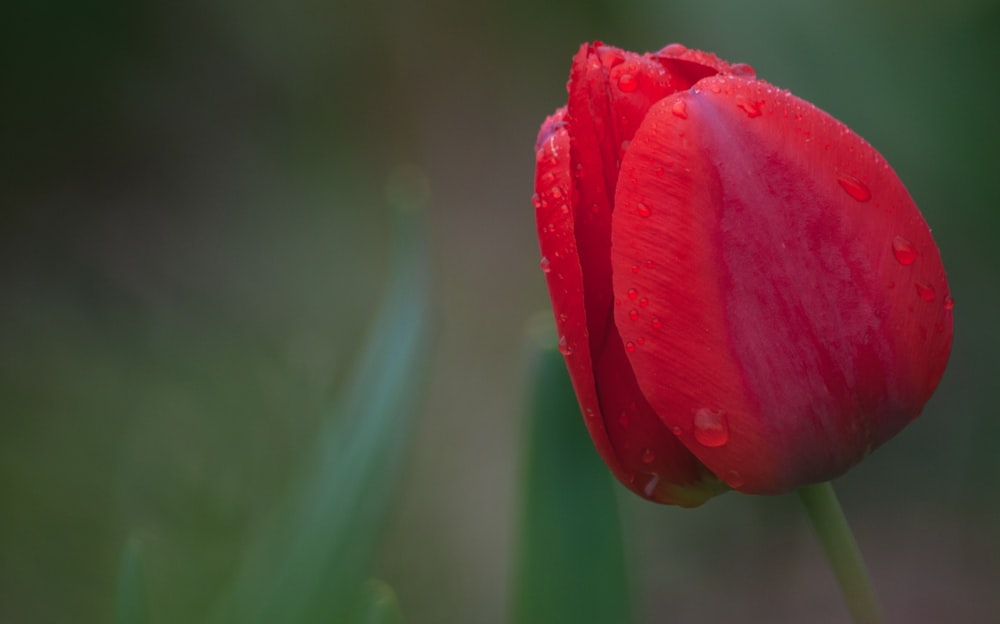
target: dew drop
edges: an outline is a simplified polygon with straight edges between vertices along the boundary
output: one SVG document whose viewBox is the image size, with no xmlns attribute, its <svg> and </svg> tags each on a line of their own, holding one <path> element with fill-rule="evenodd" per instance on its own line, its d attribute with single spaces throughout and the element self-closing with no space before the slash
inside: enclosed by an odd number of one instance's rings
<svg viewBox="0 0 1000 624">
<path fill-rule="evenodd" d="M 676 425 L 675 425 L 671 427 L 671 431 L 675 436 L 679 436 L 682 434 L 682 430 L 680 426 Z"/>
<path fill-rule="evenodd" d="M 694 436 L 699 443 L 707 447 L 718 447 L 728 443 L 729 433 L 727 419 L 724 412 L 716 411 L 706 408 L 701 408 L 695 413 L 694 422 Z"/>
<path fill-rule="evenodd" d="M 641 202 L 637 204 L 637 212 L 640 217 L 647 218 L 651 215 L 651 209 L 645 204 Z"/>
<path fill-rule="evenodd" d="M 638 310 L 634 309 L 633 309 L 629 311 L 628 316 L 630 320 L 634 321 L 638 319 L 639 315 Z"/>
<path fill-rule="evenodd" d="M 531 200 L 533 207 L 537 210 L 542 209 L 542 202 L 540 196 L 536 193 L 532 196 Z"/>
<path fill-rule="evenodd" d="M 929 302 L 934 300 L 935 296 L 935 292 L 932 286 L 928 284 L 920 282 L 916 282 L 915 285 L 916 291 L 920 298 Z"/>
<path fill-rule="evenodd" d="M 630 341 L 625 343 L 625 348 L 628 353 L 632 353 L 635 352 L 636 348 L 635 344 Z"/>
<path fill-rule="evenodd" d="M 638 296 L 637 290 L 634 288 L 629 288 L 626 293 L 628 298 L 632 300 L 635 300 Z"/>
<path fill-rule="evenodd" d="M 550 261 L 546 256 L 542 256 L 540 262 L 540 267 L 543 273 L 549 274 L 551 270 Z"/>
<path fill-rule="evenodd" d="M 631 272 L 634 274 L 636 274 L 639 272 L 640 268 L 638 265 L 633 265 L 631 268 Z"/>
<path fill-rule="evenodd" d="M 730 72 L 736 76 L 752 78 L 756 76 L 755 70 L 751 65 L 744 63 L 736 63 L 731 65 L 730 66 Z"/>
<path fill-rule="evenodd" d="M 728 470 L 722 479 L 732 488 L 738 488 L 746 482 L 743 477 L 737 470 Z"/>
<path fill-rule="evenodd" d="M 660 52 L 661 55 L 672 56 L 678 56 L 684 54 L 687 50 L 686 46 L 682 44 L 677 43 L 673 43 L 664 47 Z"/>
<path fill-rule="evenodd" d="M 662 327 L 662 323 L 659 318 L 654 317 L 651 321 L 651 325 L 654 329 L 658 329 Z"/>
<path fill-rule="evenodd" d="M 897 235 L 892 242 L 892 247 L 895 257 L 900 264 L 905 265 L 910 265 L 915 262 L 917 255 L 915 248 L 908 240 Z"/>
<path fill-rule="evenodd" d="M 641 462 L 648 465 L 654 462 L 656 457 L 655 452 L 650 448 L 644 448 L 641 455 Z"/>
<path fill-rule="evenodd" d="M 558 349 L 562 355 L 567 356 L 572 355 L 572 348 L 568 344 L 566 336 L 560 336 L 558 343 Z"/>
<path fill-rule="evenodd" d="M 644 308 L 648 306 L 649 302 L 648 298 L 644 297 L 641 297 L 638 302 L 640 307 Z"/>
<path fill-rule="evenodd" d="M 846 193 L 859 202 L 866 202 L 870 200 L 872 196 L 871 191 L 863 182 L 852 176 L 847 174 L 842 173 L 837 175 L 837 182 Z"/>
<path fill-rule="evenodd" d="M 659 483 L 661 479 L 661 475 L 653 473 L 655 474 L 651 474 L 649 479 L 643 488 L 643 492 L 646 497 L 652 499 L 656 489 L 656 487 Z"/>
<path fill-rule="evenodd" d="M 749 118 L 759 117 L 762 113 L 762 108 L 764 104 L 764 100 L 751 100 L 740 98 L 737 102 L 737 106 L 746 113 Z"/>
<path fill-rule="evenodd" d="M 635 76 L 630 73 L 622 73 L 618 79 L 618 86 L 620 90 L 626 93 L 630 93 L 636 90 L 638 86 L 638 82 Z"/>
<path fill-rule="evenodd" d="M 561 199 L 563 194 L 561 188 L 558 186 L 552 186 L 550 193 L 552 198 L 556 200 Z"/>
<path fill-rule="evenodd" d="M 945 310 L 952 310 L 954 307 L 954 299 L 949 295 L 944 298 L 943 302 Z"/>
<path fill-rule="evenodd" d="M 544 184 L 548 185 L 552 184 L 555 180 L 555 175 L 551 172 L 547 172 L 542 175 L 540 181 Z"/>
<path fill-rule="evenodd" d="M 672 104 L 671 111 L 674 116 L 683 119 L 687 119 L 688 115 L 687 116 L 686 103 L 682 100 L 678 99 Z"/>
</svg>

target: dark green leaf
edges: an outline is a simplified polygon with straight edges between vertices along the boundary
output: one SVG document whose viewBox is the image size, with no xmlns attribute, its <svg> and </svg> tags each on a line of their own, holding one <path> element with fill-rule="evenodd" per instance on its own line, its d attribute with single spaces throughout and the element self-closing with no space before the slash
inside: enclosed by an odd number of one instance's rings
<svg viewBox="0 0 1000 624">
<path fill-rule="evenodd" d="M 512 621 L 518 624 L 565 622 L 625 623 L 631 619 L 619 513 L 611 475 L 596 453 L 588 436 L 563 360 L 550 338 L 548 347 L 539 345 L 532 384 L 534 390 L 527 421 L 522 483 L 523 507 L 520 526 L 519 560 L 517 564 Z"/>
</svg>

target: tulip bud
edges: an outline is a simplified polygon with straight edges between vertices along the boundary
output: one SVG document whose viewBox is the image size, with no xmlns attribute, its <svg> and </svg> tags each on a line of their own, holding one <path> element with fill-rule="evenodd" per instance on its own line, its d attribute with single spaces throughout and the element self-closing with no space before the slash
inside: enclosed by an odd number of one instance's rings
<svg viewBox="0 0 1000 624">
<path fill-rule="evenodd" d="M 846 126 L 809 103 L 756 78 L 752 68 L 674 44 L 654 54 L 635 54 L 598 43 L 583 45 L 571 64 L 568 103 L 544 121 L 536 145 L 535 209 L 542 259 L 563 352 L 589 432 L 600 455 L 621 482 L 646 499 L 691 507 L 729 489 L 756 494 L 776 494 L 841 475 L 917 417 L 943 375 L 952 342 L 952 301 L 940 256 L 929 229 L 904 186 L 880 154 Z"/>
</svg>

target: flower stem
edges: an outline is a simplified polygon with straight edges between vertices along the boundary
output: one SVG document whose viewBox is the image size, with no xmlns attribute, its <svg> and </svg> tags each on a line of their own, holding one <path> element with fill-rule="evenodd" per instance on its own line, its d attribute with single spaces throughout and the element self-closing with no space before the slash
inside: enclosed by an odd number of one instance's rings
<svg viewBox="0 0 1000 624">
<path fill-rule="evenodd" d="M 822 545 L 854 620 L 858 624 L 882 624 L 883 620 L 862 556 L 831 484 L 827 482 L 801 488 L 798 493 L 813 527 Z"/>
</svg>

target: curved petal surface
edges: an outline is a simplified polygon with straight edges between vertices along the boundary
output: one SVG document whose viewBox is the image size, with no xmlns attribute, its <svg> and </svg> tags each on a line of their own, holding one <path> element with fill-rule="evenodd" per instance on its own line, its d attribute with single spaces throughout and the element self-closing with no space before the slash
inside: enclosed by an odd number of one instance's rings
<svg viewBox="0 0 1000 624">
<path fill-rule="evenodd" d="M 839 475 L 915 418 L 941 378 L 950 348 L 952 332 L 951 302 L 941 260 L 927 226 L 901 182 L 878 153 L 845 126 L 808 103 L 763 82 L 733 75 L 704 78 L 692 89 L 666 97 L 651 107 L 624 156 L 616 189 L 611 242 L 614 297 L 639 303 L 614 307 L 615 324 L 629 348 L 627 354 L 642 393 L 665 425 L 676 430 L 687 448 L 732 487 L 748 493 L 777 493 Z"/>
</svg>

